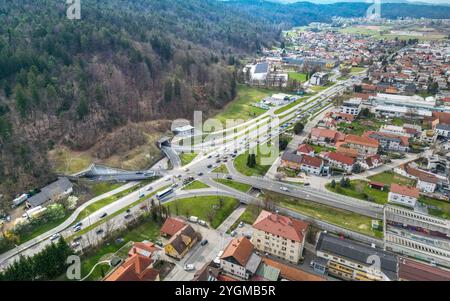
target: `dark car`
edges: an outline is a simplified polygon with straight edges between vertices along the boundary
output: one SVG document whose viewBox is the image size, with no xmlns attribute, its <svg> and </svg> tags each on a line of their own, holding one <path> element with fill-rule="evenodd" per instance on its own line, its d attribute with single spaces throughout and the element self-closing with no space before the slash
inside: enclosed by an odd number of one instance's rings
<svg viewBox="0 0 450 301">
<path fill-rule="evenodd" d="M 228 180 L 232 180 L 233 179 L 231 175 L 229 175 L 226 177 Z"/>
<path fill-rule="evenodd" d="M 204 173 L 200 172 L 199 171 L 198 176 L 203 176 L 203 174 Z"/>
<path fill-rule="evenodd" d="M 212 168 L 212 165 L 210 164 L 206 166 L 208 167 L 206 168 Z"/>
<path fill-rule="evenodd" d="M 204 240 L 200 243 L 201 245 L 202 246 L 206 246 L 204 245 L 208 244 L 208 240 L 204 239 L 206 240 Z"/>
<path fill-rule="evenodd" d="M 105 231 L 102 229 L 100 229 L 96 231 L 96 234 L 99 235 L 103 233 Z"/>
<path fill-rule="evenodd" d="M 107 213 L 106 212 L 104 213 L 99 217 L 102 218 L 103 218 L 107 216 Z"/>
</svg>

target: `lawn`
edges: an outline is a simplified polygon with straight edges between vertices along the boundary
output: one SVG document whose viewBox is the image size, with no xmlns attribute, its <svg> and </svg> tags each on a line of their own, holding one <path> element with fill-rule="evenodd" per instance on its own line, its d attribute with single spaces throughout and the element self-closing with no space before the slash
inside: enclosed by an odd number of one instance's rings
<svg viewBox="0 0 450 301">
<path fill-rule="evenodd" d="M 372 230 L 371 226 L 372 218 L 366 216 L 343 210 L 334 208 L 302 199 L 294 198 L 271 192 L 265 191 L 266 196 L 280 206 L 296 211 L 314 218 L 346 229 L 367 235 L 380 238 L 382 237 L 382 231 L 378 230 Z"/>
<path fill-rule="evenodd" d="M 45 233 L 58 226 L 62 223 L 70 216 L 71 212 L 67 211 L 66 211 L 64 216 L 60 218 L 50 221 L 33 228 L 32 232 L 20 235 L 19 244 L 25 243 L 26 242 L 40 235 Z"/>
<path fill-rule="evenodd" d="M 269 89 L 249 87 L 244 85 L 239 85 L 237 92 L 237 97 L 223 109 L 224 110 L 213 118 L 220 120 L 224 125 L 227 120 L 236 120 L 240 119 L 245 121 L 263 114 L 266 110 L 252 106 L 252 104 L 258 102 L 264 98 L 278 92 L 278 91 Z"/>
<path fill-rule="evenodd" d="M 384 121 L 378 119 L 373 116 L 369 116 L 371 117 L 365 117 L 359 118 L 355 120 L 350 124 L 349 124 L 342 122 L 338 124 L 338 130 L 346 134 L 352 134 L 360 136 L 365 132 L 368 131 L 377 131 L 384 123 Z"/>
<path fill-rule="evenodd" d="M 335 188 L 333 188 L 330 183 L 326 184 L 326 188 L 331 191 L 340 194 L 359 199 L 369 201 L 371 201 L 382 205 L 388 202 L 388 195 L 389 189 L 387 188 L 383 191 L 375 189 L 369 187 L 369 182 L 364 181 L 360 180 L 352 180 L 350 183 L 350 187 L 341 187 L 337 181 Z"/>
<path fill-rule="evenodd" d="M 314 150 L 314 152 L 318 154 L 322 152 L 323 151 L 335 151 L 336 149 L 332 147 L 323 146 L 317 145 L 312 145 L 311 143 L 311 145 Z"/>
<path fill-rule="evenodd" d="M 113 241 L 105 244 L 96 250 L 92 251 L 81 259 L 82 267 L 82 277 L 86 276 L 96 263 L 105 259 L 110 259 L 112 255 L 129 242 L 140 242 L 145 240 L 152 241 L 156 241 L 159 236 L 160 225 L 158 224 L 148 217 L 148 218 L 134 229 L 130 230 L 122 237 L 123 241 L 119 242 Z M 90 276 L 87 280 L 99 280 L 109 271 L 109 265 L 99 265 Z"/>
<path fill-rule="evenodd" d="M 325 85 L 323 86 L 312 86 L 311 89 L 316 92 L 320 92 L 325 90 L 329 88 L 335 84 L 334 82 L 330 82 Z"/>
<path fill-rule="evenodd" d="M 217 173 L 229 173 L 229 172 L 225 164 L 221 164 L 219 167 L 215 168 L 212 172 Z"/>
<path fill-rule="evenodd" d="M 242 192 L 246 192 L 250 190 L 252 186 L 244 183 L 242 183 L 227 179 L 215 179 L 215 181 L 232 188 Z"/>
<path fill-rule="evenodd" d="M 199 154 L 195 153 L 183 153 L 180 155 L 181 163 L 183 166 L 188 164 L 194 160 L 197 156 Z"/>
<path fill-rule="evenodd" d="M 230 232 L 237 228 L 239 224 L 242 221 L 244 223 L 251 225 L 255 222 L 260 213 L 262 209 L 256 205 L 250 204 L 249 206 L 248 204 L 245 210 L 239 218 L 230 228 L 227 232 Z"/>
<path fill-rule="evenodd" d="M 305 82 L 306 82 L 307 78 L 306 79 L 307 75 L 306 73 L 292 72 L 288 72 L 289 80 L 291 81 L 295 80 L 302 83 Z"/>
<path fill-rule="evenodd" d="M 247 166 L 247 158 L 249 154 L 249 151 L 236 157 L 234 161 L 234 165 L 237 171 L 247 176 L 261 176 L 265 175 L 270 168 L 273 163 L 278 157 L 279 151 L 278 147 L 274 148 L 273 147 L 269 150 L 264 149 L 264 153 L 263 155 L 260 146 L 258 146 L 256 152 L 256 166 L 251 168 Z M 265 147 L 268 144 L 264 144 Z"/>
<path fill-rule="evenodd" d="M 450 203 L 446 201 L 443 201 L 430 198 L 422 196 L 419 200 L 419 201 L 422 205 L 426 205 L 428 208 L 428 213 L 431 215 L 446 219 L 450 219 Z"/>
<path fill-rule="evenodd" d="M 123 185 L 125 185 L 123 183 L 107 182 L 103 182 L 99 183 L 96 183 L 92 185 L 92 188 L 91 188 L 94 195 L 94 196 L 98 196 L 113 190 L 118 188 Z"/>
<path fill-rule="evenodd" d="M 169 207 L 171 214 L 176 215 L 189 217 L 190 216 L 197 216 L 198 218 L 209 222 L 210 226 L 215 229 L 233 212 L 240 202 L 232 197 L 210 196 L 200 196 L 198 197 L 194 197 L 175 200 L 163 205 Z M 222 199 L 222 205 L 220 208 L 220 199 Z"/>
<path fill-rule="evenodd" d="M 186 185 L 182 190 L 192 190 L 205 188 L 209 188 L 209 186 L 198 180 L 196 180 Z"/>
<path fill-rule="evenodd" d="M 353 67 L 350 69 L 350 73 L 355 74 L 353 73 L 358 73 L 363 71 L 367 68 L 361 67 Z"/>
<path fill-rule="evenodd" d="M 390 184 L 395 183 L 401 185 L 411 186 L 415 186 L 415 180 L 404 177 L 395 173 L 391 171 L 388 171 L 381 173 L 368 177 L 370 180 L 383 183 L 387 185 L 392 185 Z"/>
</svg>

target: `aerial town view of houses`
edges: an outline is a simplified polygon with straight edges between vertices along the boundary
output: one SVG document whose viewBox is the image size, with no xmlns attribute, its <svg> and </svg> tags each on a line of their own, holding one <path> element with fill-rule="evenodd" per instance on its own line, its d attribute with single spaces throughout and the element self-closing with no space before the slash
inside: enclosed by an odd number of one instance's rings
<svg viewBox="0 0 450 301">
<path fill-rule="evenodd" d="M 84 156 L 63 160 L 64 168 L 58 170 L 57 177 L 46 185 L 16 194 L 1 215 L 0 258 L 0 280 L 33 280 L 88 281 L 450 281 L 450 61 L 449 20 L 402 18 L 397 20 L 334 17 L 331 23 L 316 22 L 282 32 L 282 42 L 241 59 L 237 74 L 236 98 L 212 117 L 223 125 L 229 119 L 240 119 L 232 128 L 206 131 L 188 120 L 171 128 L 151 142 L 161 157 L 149 168 L 132 169 L 93 161 L 77 169 L 71 168 Z M 67 273 L 66 257 L 74 254 L 81 258 L 80 275 Z M 61 269 L 45 270 L 43 263 L 49 255 L 64 262 Z M 32 265 L 35 274 L 23 276 L 20 271 Z"/>
</svg>

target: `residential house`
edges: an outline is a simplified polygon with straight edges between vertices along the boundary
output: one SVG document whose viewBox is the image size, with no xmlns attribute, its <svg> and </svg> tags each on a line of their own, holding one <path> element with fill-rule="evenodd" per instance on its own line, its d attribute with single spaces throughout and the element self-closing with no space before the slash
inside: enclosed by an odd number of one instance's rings
<svg viewBox="0 0 450 301">
<path fill-rule="evenodd" d="M 320 158 L 314 157 L 307 155 L 302 155 L 301 158 L 301 165 L 300 169 L 304 172 L 309 174 L 320 175 L 322 172 L 324 165 L 324 161 Z"/>
<path fill-rule="evenodd" d="M 225 249 L 220 259 L 221 262 L 220 265 L 224 272 L 228 273 L 241 278 L 247 280 L 253 276 L 256 272 L 261 262 L 261 257 L 255 253 L 255 249 L 250 240 L 245 237 L 240 237 L 232 240 Z"/>
<path fill-rule="evenodd" d="M 348 147 L 352 148 L 357 149 L 360 155 L 373 155 L 377 153 L 379 148 L 379 142 L 375 139 L 368 137 L 363 137 L 355 135 L 346 135 L 345 139 L 343 143 L 344 144 Z"/>
<path fill-rule="evenodd" d="M 409 149 L 409 142 L 407 136 L 401 136 L 385 133 L 380 132 L 368 131 L 363 134 L 361 137 L 374 139 L 378 141 L 381 149 L 386 151 L 407 152 Z"/>
<path fill-rule="evenodd" d="M 356 158 L 354 159 L 358 158 L 358 150 L 351 148 L 343 146 L 339 146 L 338 148 L 337 146 L 336 152 L 346 156 L 349 157 Z"/>
<path fill-rule="evenodd" d="M 431 193 L 435 191 L 439 180 L 436 175 L 421 170 L 413 167 L 407 164 L 404 167 L 405 172 L 411 177 L 418 180 L 417 181 L 416 187 L 420 189 L 420 191 L 424 192 L 428 192 Z"/>
<path fill-rule="evenodd" d="M 265 268 L 272 269 L 270 278 L 269 280 L 281 278 L 282 280 L 297 281 L 326 281 L 326 278 L 315 274 L 310 273 L 298 268 L 291 265 L 292 264 L 287 264 L 275 259 L 264 257 L 263 262 L 260 266 L 260 268 L 267 267 Z M 269 274 L 268 272 L 265 274 Z"/>
<path fill-rule="evenodd" d="M 282 167 L 291 169 L 296 170 L 300 170 L 302 162 L 302 157 L 296 154 L 291 153 L 286 151 L 287 152 L 284 152 L 281 158 L 281 165 Z"/>
<path fill-rule="evenodd" d="M 311 131 L 310 137 L 311 141 L 317 142 L 321 143 L 319 142 L 334 144 L 344 138 L 343 134 L 337 131 L 328 129 L 320 128 L 313 128 Z"/>
<path fill-rule="evenodd" d="M 297 155 L 308 155 L 312 157 L 314 157 L 315 153 L 314 152 L 314 148 L 308 144 L 300 144 L 297 149 Z"/>
<path fill-rule="evenodd" d="M 138 253 L 136 253 L 129 257 L 119 266 L 115 270 L 105 277 L 104 281 L 160 281 L 160 271 L 153 267 L 154 260 Z"/>
<path fill-rule="evenodd" d="M 220 268 L 218 267 L 211 261 L 204 265 L 201 269 L 196 272 L 192 280 L 193 281 L 218 281 L 218 278 L 220 274 Z"/>
<path fill-rule="evenodd" d="M 169 239 L 164 248 L 166 255 L 170 256 L 177 259 L 182 259 L 193 246 L 194 246 L 198 239 L 198 236 L 194 229 L 189 225 L 187 225 L 181 229 Z"/>
<path fill-rule="evenodd" d="M 380 156 L 380 155 L 377 154 L 375 155 L 368 156 L 361 161 L 360 164 L 363 169 L 367 170 L 379 167 L 379 166 L 383 165 L 383 161 Z"/>
<path fill-rule="evenodd" d="M 328 273 L 336 277 L 346 280 L 369 281 L 382 281 L 397 280 L 398 266 L 397 256 L 393 254 L 374 247 L 359 243 L 349 239 L 337 237 L 328 233 L 321 232 L 316 246 L 316 250 L 317 256 L 326 260 Z M 376 255 L 378 265 L 372 264 Z"/>
<path fill-rule="evenodd" d="M 145 241 L 143 242 L 134 242 L 131 249 L 129 251 L 128 256 L 131 257 L 136 254 L 142 255 L 143 256 L 147 258 L 152 258 L 154 254 L 156 254 L 160 249 L 153 244 L 152 242 Z"/>
<path fill-rule="evenodd" d="M 418 188 L 400 185 L 394 183 L 394 184 L 391 185 L 389 194 L 388 195 L 388 201 L 392 203 L 396 203 L 402 205 L 414 208 L 415 207 L 420 196 L 420 192 Z"/>
<path fill-rule="evenodd" d="M 28 208 L 32 208 L 40 206 L 48 202 L 54 202 L 59 200 L 65 197 L 70 195 L 73 191 L 73 186 L 71 182 L 66 177 L 62 177 L 56 181 L 42 188 L 40 192 L 32 196 L 26 200 L 26 205 Z"/>
<path fill-rule="evenodd" d="M 182 229 L 187 225 L 184 221 L 178 218 L 170 217 L 168 217 L 165 221 L 163 225 L 160 230 L 160 235 L 164 237 L 170 238 Z"/>
<path fill-rule="evenodd" d="M 351 172 L 353 167 L 356 162 L 356 159 L 352 157 L 349 157 L 340 153 L 334 152 L 329 152 L 326 156 L 325 154 L 325 159 L 327 160 L 329 165 L 339 169 L 341 169 L 349 173 Z"/>
<path fill-rule="evenodd" d="M 302 257 L 305 240 L 309 224 L 305 222 L 289 217 L 263 210 L 253 224 L 254 233 L 253 231 L 252 242 L 256 249 L 262 252 L 271 254 L 288 261 L 297 264 Z"/>
</svg>

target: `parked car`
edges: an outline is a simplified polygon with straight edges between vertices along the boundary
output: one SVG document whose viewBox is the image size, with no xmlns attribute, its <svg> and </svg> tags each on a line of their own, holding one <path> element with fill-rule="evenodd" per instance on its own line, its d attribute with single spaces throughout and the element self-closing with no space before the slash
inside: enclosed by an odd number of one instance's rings
<svg viewBox="0 0 450 301">
<path fill-rule="evenodd" d="M 245 224 L 241 221 L 238 226 L 240 228 L 242 228 L 244 225 Z"/>
<path fill-rule="evenodd" d="M 198 222 L 198 217 L 194 216 L 191 216 L 187 219 L 191 222 L 196 223 Z"/>
<path fill-rule="evenodd" d="M 202 226 L 207 226 L 207 225 L 206 221 L 202 220 L 198 220 L 198 224 Z"/>
<path fill-rule="evenodd" d="M 195 270 L 195 266 L 192 264 L 187 264 L 184 266 L 184 270 L 186 271 L 190 271 Z"/>
<path fill-rule="evenodd" d="M 231 232 L 230 235 L 233 237 L 237 235 L 237 230 L 236 232 L 235 230 Z"/>
<path fill-rule="evenodd" d="M 204 245 L 208 244 L 208 240 L 204 239 L 206 240 L 204 240 L 200 243 L 201 245 L 202 246 L 206 246 Z"/>
</svg>

